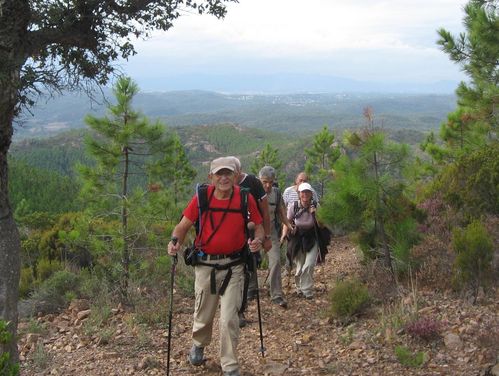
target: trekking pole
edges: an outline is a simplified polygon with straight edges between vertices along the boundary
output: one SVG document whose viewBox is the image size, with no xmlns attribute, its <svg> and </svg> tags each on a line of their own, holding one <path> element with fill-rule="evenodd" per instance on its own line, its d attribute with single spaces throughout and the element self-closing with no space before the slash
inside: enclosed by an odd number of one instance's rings
<svg viewBox="0 0 499 376">
<path fill-rule="evenodd" d="M 270 275 L 270 268 L 268 268 L 268 269 L 265 280 L 264 281 L 263 285 L 266 286 L 268 279 Z"/>
<path fill-rule="evenodd" d="M 261 346 L 259 351 L 260 351 L 263 357 L 265 357 L 265 350 L 263 340 L 263 333 L 261 315 L 260 303 L 259 290 L 258 282 L 257 267 L 256 254 L 252 252 L 252 260 L 253 268 L 256 278 L 255 277 L 256 289 L 256 293 L 257 307 L 259 326 L 260 338 L 260 342 Z M 255 224 L 252 222 L 248 222 L 247 226 L 249 238 L 250 240 L 254 240 Z"/>
<path fill-rule="evenodd" d="M 170 287 L 170 295 L 169 310 L 168 327 L 167 362 L 167 376 L 169 375 L 170 365 L 170 354 L 171 342 L 172 326 L 173 304 L 173 299 L 174 279 L 178 258 L 175 254 L 172 258 L 171 274 Z M 177 244 L 178 238 L 173 236 L 171 240 L 174 246 Z"/>
</svg>

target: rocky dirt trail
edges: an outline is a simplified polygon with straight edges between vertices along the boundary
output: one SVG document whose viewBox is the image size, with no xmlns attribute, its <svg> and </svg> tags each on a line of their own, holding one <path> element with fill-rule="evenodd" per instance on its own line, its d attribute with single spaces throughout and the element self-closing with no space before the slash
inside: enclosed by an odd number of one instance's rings
<svg viewBox="0 0 499 376">
<path fill-rule="evenodd" d="M 251 323 L 241 330 L 239 349 L 242 375 L 463 375 L 499 375 L 497 360 L 499 353 L 499 298 L 497 289 L 484 296 L 478 305 L 473 305 L 452 295 L 422 289 L 397 296 L 390 308 L 381 304 L 374 305 L 364 314 L 346 327 L 328 318 L 328 296 L 335 281 L 359 275 L 361 268 L 359 256 L 352 244 L 345 238 L 334 239 L 325 265 L 317 267 L 315 277 L 316 294 L 314 300 L 306 300 L 293 295 L 291 287 L 287 293 L 288 309 L 270 304 L 267 290 L 263 288 L 261 294 L 265 356 L 261 356 L 256 302 L 251 302 L 247 316 Z M 108 323 L 113 329 L 105 335 L 85 335 L 81 327 L 90 314 L 88 302 L 76 301 L 61 314 L 43 316 L 36 319 L 47 328 L 42 334 L 29 333 L 29 322 L 21 322 L 19 345 L 21 356 L 21 375 L 166 375 L 166 358 L 167 332 L 163 329 L 138 329 L 132 322 L 131 315 L 118 306 L 114 309 Z M 186 359 L 191 342 L 192 299 L 176 294 L 174 298 L 174 319 L 170 375 L 221 375 L 218 359 L 218 323 L 215 324 L 213 343 L 204 351 L 208 361 L 201 367 L 191 367 Z M 410 338 L 394 324 L 410 307 L 417 307 L 420 316 L 431 316 L 443 323 L 440 339 L 427 343 Z M 415 352 L 425 352 L 425 362 L 421 368 L 406 367 L 397 360 L 394 349 L 398 345 L 403 345 Z M 259 277 L 262 283 L 268 271 L 261 270 Z"/>
</svg>

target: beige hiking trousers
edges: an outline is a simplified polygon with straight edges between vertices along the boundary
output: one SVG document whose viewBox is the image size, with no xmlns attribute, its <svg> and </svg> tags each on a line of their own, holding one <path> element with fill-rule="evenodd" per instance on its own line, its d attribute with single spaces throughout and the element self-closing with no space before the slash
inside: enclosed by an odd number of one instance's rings
<svg viewBox="0 0 499 376">
<path fill-rule="evenodd" d="M 211 294 L 211 275 L 213 267 L 200 265 L 195 266 L 195 306 L 194 313 L 193 332 L 192 336 L 194 345 L 201 347 L 205 347 L 211 343 L 212 337 L 213 322 L 217 309 L 220 303 L 220 318 L 219 322 L 220 338 L 220 359 L 222 370 L 225 372 L 239 369 L 237 354 L 237 349 L 239 333 L 239 326 L 238 311 L 241 307 L 242 301 L 244 282 L 244 264 L 239 264 L 231 267 L 232 275 L 223 295 L 219 296 L 219 290 L 229 270 L 216 270 L 216 294 Z M 224 259 L 213 261 L 202 261 L 207 263 L 223 265 L 235 261 L 228 259 Z"/>
<path fill-rule="evenodd" d="M 282 284 L 281 267 L 281 252 L 280 241 L 277 232 L 273 226 L 271 234 L 272 244 L 272 248 L 267 252 L 269 263 L 269 274 L 268 283 L 270 287 L 270 295 L 272 300 L 280 297 L 283 298 Z"/>
<path fill-rule="evenodd" d="M 312 249 L 305 253 L 299 252 L 294 261 L 296 265 L 295 279 L 295 283 L 297 291 L 307 297 L 313 296 L 314 292 L 314 284 L 313 275 L 318 253 L 318 246 L 317 241 Z"/>
</svg>

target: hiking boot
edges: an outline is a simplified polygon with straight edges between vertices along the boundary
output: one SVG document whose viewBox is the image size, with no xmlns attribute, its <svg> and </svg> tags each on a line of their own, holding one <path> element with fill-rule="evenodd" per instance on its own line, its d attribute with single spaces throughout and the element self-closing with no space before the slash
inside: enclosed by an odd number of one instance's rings
<svg viewBox="0 0 499 376">
<path fill-rule="evenodd" d="M 310 300 L 314 298 L 314 295 L 311 293 L 307 293 L 309 294 L 303 294 L 303 297 L 308 300 Z"/>
<path fill-rule="evenodd" d="M 287 302 L 281 297 L 277 297 L 273 299 L 272 298 L 272 303 L 278 305 L 283 308 L 287 308 Z"/>
<path fill-rule="evenodd" d="M 224 376 L 240 376 L 240 374 L 239 370 L 234 370 L 230 371 L 224 371 Z"/>
<path fill-rule="evenodd" d="M 204 358 L 204 348 L 193 345 L 189 352 L 188 356 L 188 360 L 192 366 L 198 366 L 204 363 L 205 359 Z"/>
<path fill-rule="evenodd" d="M 298 297 L 299 298 L 305 297 L 304 296 L 304 295 L 302 291 L 298 290 L 297 290 L 294 292 L 294 296 Z"/>
<path fill-rule="evenodd" d="M 238 314 L 239 320 L 239 328 L 242 328 L 246 326 L 248 322 L 245 318 L 243 312 L 239 312 Z"/>
</svg>

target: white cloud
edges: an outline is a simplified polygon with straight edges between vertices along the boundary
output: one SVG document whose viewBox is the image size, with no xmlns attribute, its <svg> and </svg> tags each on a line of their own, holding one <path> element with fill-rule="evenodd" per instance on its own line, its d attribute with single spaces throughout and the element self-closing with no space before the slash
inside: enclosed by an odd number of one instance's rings
<svg viewBox="0 0 499 376">
<path fill-rule="evenodd" d="M 149 59 L 162 60 L 166 69 L 179 69 L 183 71 L 203 71 L 261 69 L 271 72 L 277 69 L 281 71 L 302 71 L 308 69 L 332 75 L 343 75 L 353 78 L 363 79 L 377 75 L 384 79 L 401 80 L 410 77 L 426 80 L 460 78 L 459 69 L 436 47 L 437 29 L 443 27 L 454 32 L 460 32 L 465 0 L 306 0 L 240 0 L 239 4 L 229 4 L 229 12 L 224 20 L 204 15 L 187 14 L 178 20 L 174 28 L 165 33 L 158 33 L 150 40 L 138 43 L 139 57 L 132 60 L 129 66 L 135 70 L 134 61 L 143 63 Z"/>
<path fill-rule="evenodd" d="M 405 44 L 404 40 L 413 39 L 415 34 L 423 35 L 434 32 L 440 26 L 453 29 L 461 23 L 463 1 L 429 0 L 346 1 L 342 0 L 309 0 L 305 2 L 301 0 L 243 0 L 238 4 L 231 4 L 225 20 L 218 20 L 213 17 L 188 14 L 179 20 L 174 29 L 160 37 L 164 40 L 176 43 L 183 41 L 198 43 L 214 41 L 243 49 L 266 50 L 277 48 L 281 51 L 286 48 L 296 53 L 296 47 L 317 51 L 346 48 L 375 48 L 398 47 Z"/>
</svg>

